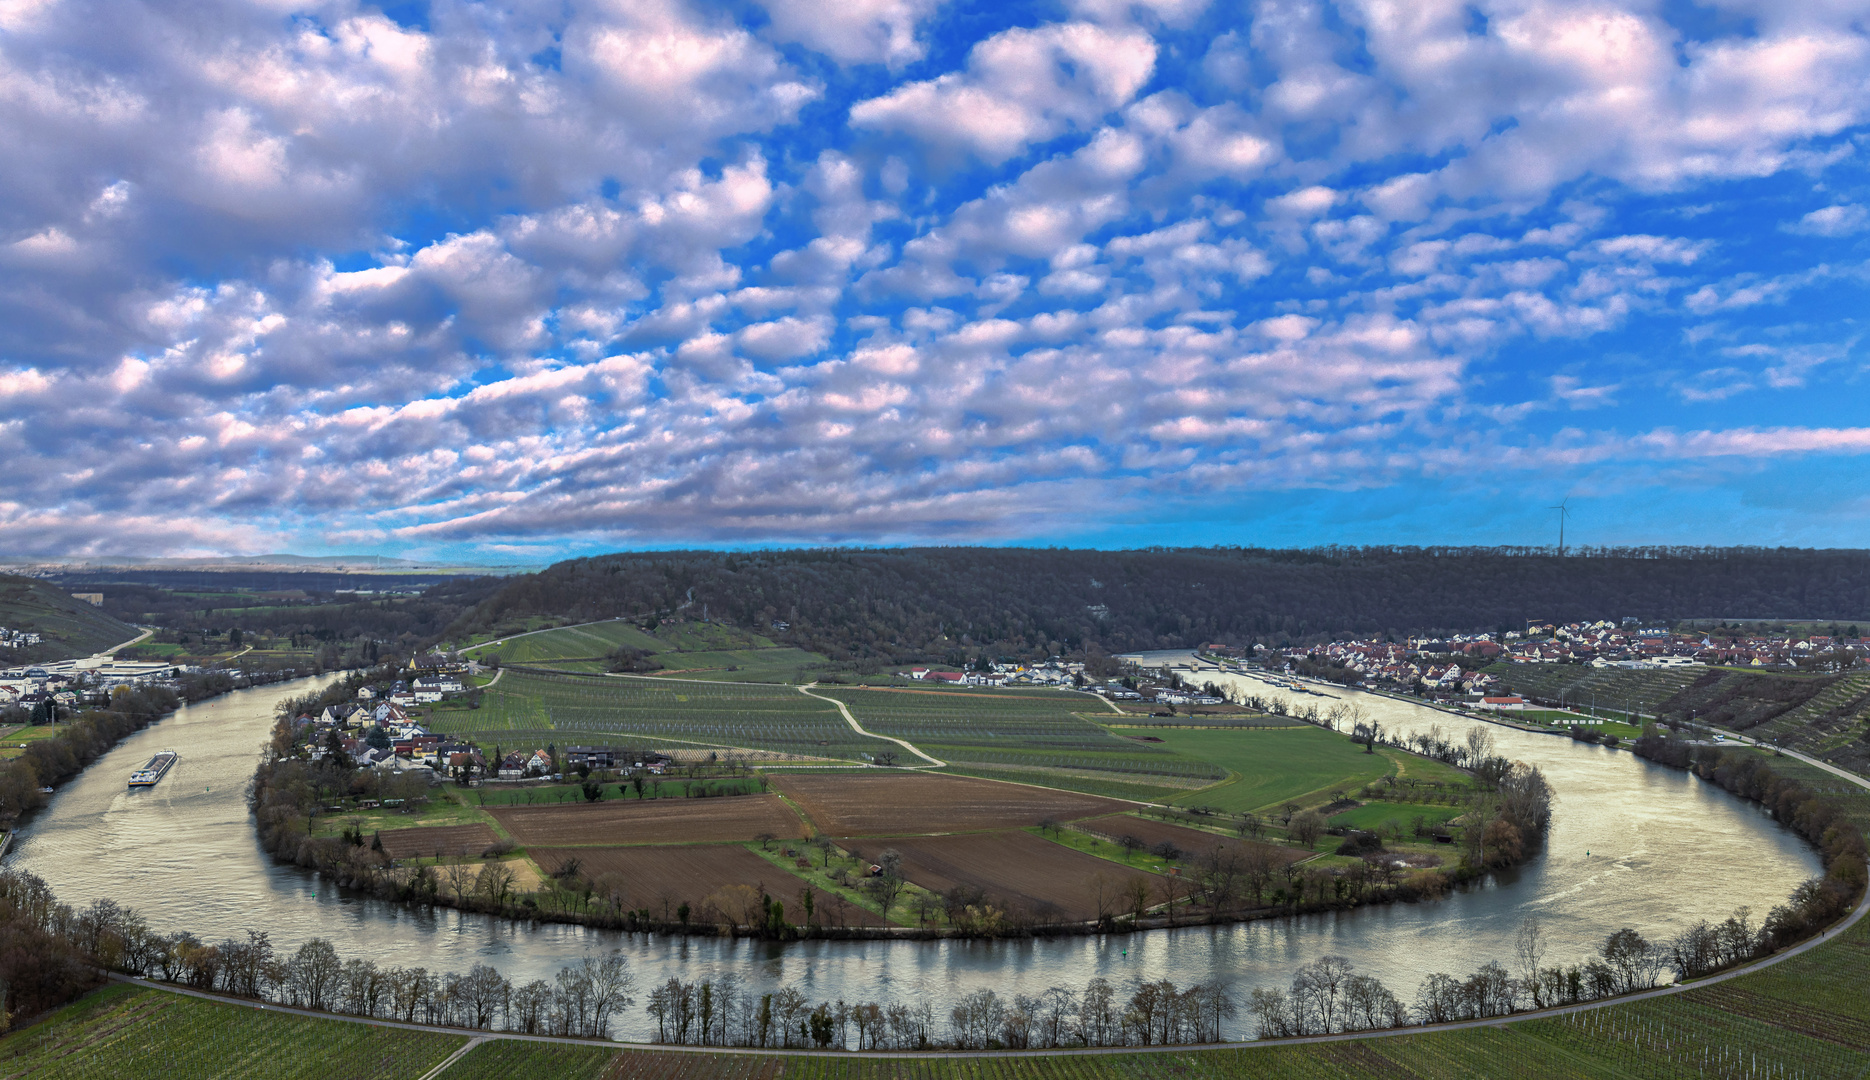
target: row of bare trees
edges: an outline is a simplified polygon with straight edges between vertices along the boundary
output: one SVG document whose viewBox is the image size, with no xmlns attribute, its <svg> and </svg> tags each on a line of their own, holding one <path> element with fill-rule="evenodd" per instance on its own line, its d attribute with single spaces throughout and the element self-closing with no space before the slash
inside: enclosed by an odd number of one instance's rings
<svg viewBox="0 0 1870 1080">
<path fill-rule="evenodd" d="M 690 982 L 674 978 L 651 991 L 645 1004 L 656 1025 L 656 1041 L 670 1044 L 856 1050 L 1009 1049 L 1212 1043 L 1222 1040 L 1222 1023 L 1237 1011 L 1224 985 L 1200 984 L 1182 989 L 1169 980 L 1138 983 L 1125 1000 L 1107 979 L 1093 979 L 1082 992 L 1057 985 L 1035 995 L 1004 996 L 989 988 L 972 991 L 953 1004 L 942 1026 L 927 998 L 911 1002 L 813 1002 L 793 986 L 769 993 L 754 993 L 730 976 Z"/>
<path fill-rule="evenodd" d="M 1698 922 L 1667 943 L 1652 942 L 1630 928 L 1608 934 L 1593 957 L 1569 967 L 1545 964 L 1549 941 L 1537 917 L 1523 919 L 1515 936 L 1515 970 L 1492 960 L 1463 978 L 1437 972 L 1422 980 L 1412 1005 L 1406 1006 L 1377 979 L 1357 973 L 1351 960 L 1341 956 L 1325 956 L 1297 970 L 1288 989 L 1254 989 L 1248 1006 L 1260 1038 L 1302 1036 L 1488 1018 L 1521 1011 L 1571 1004 L 1654 988 L 1670 970 L 1687 979 L 1760 956 L 1771 949 L 1770 933 L 1752 926 L 1749 909 L 1742 907 L 1721 924 Z"/>
<path fill-rule="evenodd" d="M 515 985 L 493 968 L 479 963 L 465 973 L 431 972 L 424 968 L 382 967 L 365 958 L 343 959 L 328 940 L 313 937 L 289 953 L 275 948 L 267 933 L 249 931 L 245 938 L 209 944 L 186 932 L 163 934 L 151 930 L 137 913 L 106 898 L 62 918 L 67 937 L 101 966 L 149 978 L 297 1007 L 417 1023 L 599 1038 L 606 1037 L 613 1017 L 634 1004 L 634 978 L 621 954 L 587 959 L 562 968 L 553 979 Z M 0 893 L 33 891 L 0 885 Z"/>
</svg>

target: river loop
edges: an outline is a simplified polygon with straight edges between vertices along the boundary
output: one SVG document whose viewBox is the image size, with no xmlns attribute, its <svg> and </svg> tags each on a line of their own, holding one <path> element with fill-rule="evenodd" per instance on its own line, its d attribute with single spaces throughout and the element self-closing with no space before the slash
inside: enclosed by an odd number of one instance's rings
<svg viewBox="0 0 1870 1080">
<path fill-rule="evenodd" d="M 1498 753 L 1543 769 L 1557 796 L 1548 848 L 1526 865 L 1436 903 L 1377 905 L 1348 912 L 1124 935 L 1008 941 L 760 941 L 632 935 L 551 924 L 534 926 L 444 909 L 420 910 L 342 892 L 309 871 L 273 863 L 257 846 L 244 795 L 279 699 L 313 688 L 309 680 L 234 693 L 190 707 L 129 738 L 64 787 L 21 832 L 6 865 L 37 874 L 73 906 L 106 896 L 139 910 L 157 931 L 188 930 L 209 943 L 261 929 L 288 950 L 314 935 L 331 939 L 343 956 L 368 956 L 380 964 L 461 970 L 486 961 L 517 983 L 544 976 L 588 953 L 620 949 L 630 959 L 642 990 L 673 975 L 691 979 L 731 973 L 756 992 L 792 984 L 814 999 L 933 1001 L 940 1015 L 961 995 L 987 986 L 1006 996 L 1107 977 L 1119 986 L 1167 977 L 1180 984 L 1224 979 L 1242 1002 L 1253 986 L 1286 984 L 1295 968 L 1325 954 L 1342 954 L 1408 1001 L 1428 972 L 1464 975 L 1491 958 L 1511 965 L 1514 929 L 1528 913 L 1541 917 L 1551 943 L 1547 962 L 1576 963 L 1612 930 L 1630 926 L 1656 941 L 1701 918 L 1717 920 L 1746 904 L 1757 922 L 1800 881 L 1822 872 L 1814 852 L 1758 808 L 1684 773 L 1643 762 L 1632 754 L 1492 725 Z M 1441 727 L 1457 740 L 1474 721 L 1375 695 L 1331 689 L 1328 693 L 1360 705 L 1393 733 Z M 157 788 L 130 792 L 125 778 L 158 750 L 173 748 L 181 759 Z M 649 1018 L 637 1007 L 612 1026 L 620 1039 L 647 1039 Z M 1235 685 L 1267 698 L 1279 692 L 1245 679 Z M 1243 1015 L 1229 1037 L 1251 1038 L 1251 1024 Z M 1197 681 L 1236 680 L 1207 671 Z M 1294 703 L 1333 704 L 1312 695 Z"/>
</svg>

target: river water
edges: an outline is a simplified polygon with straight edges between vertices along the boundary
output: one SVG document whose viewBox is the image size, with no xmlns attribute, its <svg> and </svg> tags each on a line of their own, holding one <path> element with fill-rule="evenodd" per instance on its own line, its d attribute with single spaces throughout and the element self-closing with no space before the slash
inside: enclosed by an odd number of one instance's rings
<svg viewBox="0 0 1870 1080">
<path fill-rule="evenodd" d="M 460 970 L 487 961 L 517 982 L 545 976 L 587 953 L 622 950 L 644 988 L 675 974 L 687 979 L 731 973 L 756 990 L 791 984 L 818 999 L 933 1001 L 940 1015 L 961 994 L 987 986 L 1006 996 L 1105 977 L 1122 986 L 1135 980 L 1226 981 L 1242 1001 L 1253 986 L 1285 984 L 1296 967 L 1325 954 L 1342 954 L 1408 1001 L 1428 972 L 1466 973 L 1492 958 L 1511 965 L 1513 934 L 1524 915 L 1539 915 L 1552 942 L 1548 962 L 1575 962 L 1612 930 L 1630 925 L 1653 939 L 1748 904 L 1759 918 L 1820 865 L 1809 848 L 1759 810 L 1689 775 L 1647 764 L 1629 754 L 1491 725 L 1500 754 L 1541 767 L 1559 796 L 1547 850 L 1525 866 L 1443 900 L 1227 926 L 1032 941 L 764 942 L 630 935 L 553 925 L 531 926 L 447 910 L 419 911 L 342 892 L 306 870 L 274 864 L 257 846 L 244 799 L 277 699 L 310 690 L 311 680 L 234 693 L 191 707 L 130 738 L 61 790 L 21 833 L 6 865 L 38 874 L 72 905 L 107 896 L 138 909 L 158 931 L 188 930 L 211 942 L 261 929 L 287 949 L 315 935 L 331 939 L 343 955 L 371 957 L 381 964 Z M 1439 724 L 1458 739 L 1473 722 L 1378 696 L 1333 690 L 1399 732 Z M 125 777 L 160 749 L 178 749 L 181 759 L 158 787 L 130 793 Z M 612 1027 L 620 1039 L 648 1038 L 647 1016 L 637 1008 Z M 1277 692 L 1249 679 L 1237 684 L 1265 697 Z M 1242 1017 L 1233 1034 L 1250 1038 L 1252 1026 Z"/>
</svg>

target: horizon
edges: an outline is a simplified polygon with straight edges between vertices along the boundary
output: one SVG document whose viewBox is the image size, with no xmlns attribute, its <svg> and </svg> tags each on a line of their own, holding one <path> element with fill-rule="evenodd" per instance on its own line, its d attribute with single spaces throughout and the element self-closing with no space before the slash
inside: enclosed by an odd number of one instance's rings
<svg viewBox="0 0 1870 1080">
<path fill-rule="evenodd" d="M 0 127 L 14 157 L 0 180 L 0 444 L 11 467 L 0 491 L 0 546 L 25 557 L 180 558 L 370 550 L 423 563 L 533 565 L 609 551 L 867 546 L 1553 546 L 1566 505 L 1565 547 L 1753 546 L 1854 549 L 1870 520 L 1861 315 L 1870 265 L 1870 35 L 1850 11 L 1727 0 L 1712 5 L 1451 3 L 1399 12 L 1354 2 L 1231 7 L 1198 0 L 1074 0 L 994 6 L 919 0 L 527 6 L 491 3 L 108 4 L 127 32 L 100 44 L 95 10 L 53 0 L 0 12 L 0 56 L 20 88 Z"/>
</svg>

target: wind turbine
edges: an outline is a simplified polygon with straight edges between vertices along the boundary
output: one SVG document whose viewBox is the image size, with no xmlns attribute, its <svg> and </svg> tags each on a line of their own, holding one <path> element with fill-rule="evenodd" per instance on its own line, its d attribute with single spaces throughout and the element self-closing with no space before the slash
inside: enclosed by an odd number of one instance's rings
<svg viewBox="0 0 1870 1080">
<path fill-rule="evenodd" d="M 1562 558 L 1564 554 L 1564 525 L 1569 513 L 1567 505 L 1570 496 L 1566 496 L 1558 505 L 1546 508 L 1559 511 L 1560 525 L 1558 551 L 1558 555 Z"/>
</svg>

